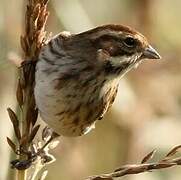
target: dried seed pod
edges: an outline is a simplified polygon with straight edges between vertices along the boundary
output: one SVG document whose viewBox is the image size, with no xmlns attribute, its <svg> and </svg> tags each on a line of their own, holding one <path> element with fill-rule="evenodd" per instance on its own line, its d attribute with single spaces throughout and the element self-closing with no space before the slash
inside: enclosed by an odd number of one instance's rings
<svg viewBox="0 0 181 180">
<path fill-rule="evenodd" d="M 19 122 L 17 117 L 13 110 L 11 108 L 7 108 L 7 109 L 10 119 L 14 126 L 19 126 Z"/>
<path fill-rule="evenodd" d="M 43 141 L 47 141 L 51 138 L 52 134 L 52 129 L 47 126 L 43 129 L 42 134 L 42 139 Z"/>
<path fill-rule="evenodd" d="M 31 127 L 31 120 L 32 116 L 31 118 L 32 114 L 32 109 L 29 107 L 26 114 L 26 134 L 29 134 Z"/>
<path fill-rule="evenodd" d="M 38 4 L 34 7 L 33 12 L 33 21 L 37 22 L 37 18 L 39 17 L 40 11 L 40 4 Z"/>
<path fill-rule="evenodd" d="M 25 79 L 24 70 L 21 69 L 20 72 L 20 79 L 19 77 L 20 84 L 22 89 L 25 89 L 27 84 Z"/>
<path fill-rule="evenodd" d="M 34 109 L 32 113 L 31 120 L 32 126 L 34 126 L 37 121 L 38 117 L 38 109 L 36 109 L 38 108 Z"/>
<path fill-rule="evenodd" d="M 177 145 L 179 146 L 174 147 L 172 150 L 167 153 L 166 157 L 170 157 L 176 154 L 177 153 L 180 148 L 181 150 L 181 145 Z"/>
<path fill-rule="evenodd" d="M 38 125 L 33 128 L 29 137 L 29 141 L 28 139 L 29 143 L 32 142 L 38 131 L 40 127 L 40 125 Z"/>
<path fill-rule="evenodd" d="M 43 4 L 44 2 L 44 5 L 48 5 L 46 4 L 50 1 L 48 0 L 44 0 Z"/>
<path fill-rule="evenodd" d="M 28 50 L 28 46 L 24 37 L 25 36 L 20 36 L 20 40 L 21 48 L 24 49 L 22 50 L 26 52 Z"/>
<path fill-rule="evenodd" d="M 22 106 L 23 104 L 23 90 L 21 86 L 20 79 L 18 81 L 17 91 L 16 89 L 16 94 L 17 100 L 19 104 L 19 106 Z"/>
<path fill-rule="evenodd" d="M 28 76 L 29 78 L 28 79 L 29 85 L 33 86 L 35 77 L 35 65 L 37 64 L 33 63 L 33 59 L 30 63 L 29 71 L 28 72 Z"/>
<path fill-rule="evenodd" d="M 9 137 L 7 137 L 7 141 L 9 145 L 16 154 L 16 146 L 13 142 Z"/>
<path fill-rule="evenodd" d="M 148 154 L 142 159 L 141 164 L 143 164 L 147 162 L 151 159 L 152 159 L 156 152 L 156 150 L 151 151 L 149 154 Z"/>
<path fill-rule="evenodd" d="M 11 121 L 13 125 L 15 133 L 16 136 L 19 141 L 21 139 L 21 135 L 19 127 L 19 122 L 17 117 L 13 110 L 12 111 L 9 107 L 7 110 Z"/>
<path fill-rule="evenodd" d="M 49 154 L 45 154 L 42 156 L 43 164 L 49 164 L 55 161 L 56 160 L 54 156 Z"/>
<path fill-rule="evenodd" d="M 26 134 L 22 135 L 22 136 L 19 142 L 20 146 L 23 146 L 27 143 L 28 139 Z"/>
</svg>

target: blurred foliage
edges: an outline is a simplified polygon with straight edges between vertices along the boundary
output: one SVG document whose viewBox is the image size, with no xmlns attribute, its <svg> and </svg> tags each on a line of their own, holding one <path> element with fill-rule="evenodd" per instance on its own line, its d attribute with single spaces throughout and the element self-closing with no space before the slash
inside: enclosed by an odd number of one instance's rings
<svg viewBox="0 0 181 180">
<path fill-rule="evenodd" d="M 95 1 L 85 0 L 50 0 L 49 8 L 51 13 L 48 21 L 48 25 L 47 29 L 55 34 L 60 31 L 67 30 L 73 33 L 83 31 L 101 24 L 112 23 L 126 24 L 134 27 L 147 36 L 148 38 L 158 50 L 162 56 L 162 60 L 158 61 L 146 61 L 137 69 L 129 73 L 121 82 L 118 96 L 112 109 L 103 120 L 97 123 L 95 130 L 86 136 L 78 138 L 62 138 L 59 146 L 54 153 L 58 160 L 49 166 L 48 180 L 53 179 L 78 180 L 90 175 L 109 172 L 118 166 L 128 163 L 132 163 L 139 162 L 145 154 L 156 148 L 160 151 L 159 158 L 171 148 L 176 145 L 181 144 L 181 132 L 180 130 L 181 124 L 180 120 L 181 116 L 181 37 L 180 29 L 181 23 L 180 19 L 181 17 L 180 11 L 181 1 L 177 0 L 172 1 L 168 0 L 150 1 L 152 0 L 99 0 Z M 5 141 L 6 137 L 10 131 L 10 123 L 7 117 L 6 108 L 14 103 L 15 96 L 16 70 L 14 63 L 17 63 L 18 59 L 21 55 L 19 39 L 22 30 L 25 5 L 25 1 L 21 0 L 17 1 L 10 1 L 0 0 L 0 53 L 0 105 L 0 150 L 1 154 L 0 159 L 3 165 L 0 175 L 0 179 L 6 179 L 6 172 L 12 172 L 8 166 L 8 147 Z M 173 169 L 127 177 L 124 179 L 131 180 L 143 179 L 152 180 L 173 180 L 181 178 L 180 168 Z"/>
</svg>

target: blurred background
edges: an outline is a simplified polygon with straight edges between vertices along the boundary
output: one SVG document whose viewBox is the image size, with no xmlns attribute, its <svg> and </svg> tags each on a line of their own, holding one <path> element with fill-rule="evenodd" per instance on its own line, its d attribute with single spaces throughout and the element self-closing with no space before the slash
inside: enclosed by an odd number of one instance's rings
<svg viewBox="0 0 181 180">
<path fill-rule="evenodd" d="M 49 6 L 50 14 L 47 27 L 48 31 L 54 34 L 66 30 L 74 33 L 84 31 L 99 25 L 110 23 L 124 24 L 133 27 L 145 35 L 162 56 L 162 60 L 157 61 L 153 60 L 146 61 L 137 69 L 132 71 L 125 77 L 121 81 L 118 95 L 112 108 L 103 120 L 96 124 L 96 129 L 90 133 L 82 137 L 76 138 L 62 138 L 58 147 L 53 150 L 53 153 L 56 157 L 56 162 L 47 166 L 49 172 L 46 180 L 79 180 L 91 175 L 105 172 L 109 172 L 122 165 L 129 163 L 139 163 L 142 158 L 148 153 L 154 149 L 158 150 L 154 160 L 161 158 L 173 147 L 181 143 L 181 33 L 180 29 L 181 25 L 181 1 L 179 0 L 160 0 L 99 0 L 95 1 L 87 0 L 50 0 Z M 11 0 L 8 1 L 0 0 L 0 159 L 1 165 L 0 176 L 0 180 L 11 180 L 13 171 L 9 166 L 9 162 L 12 157 L 10 150 L 6 142 L 6 136 L 13 137 L 12 127 L 6 111 L 9 106 L 16 110 L 16 104 L 15 95 L 17 76 L 17 69 L 16 64 L 21 56 L 21 52 L 19 40 L 20 35 L 23 31 L 24 14 L 26 1 L 21 0 L 17 1 Z M 166 170 L 129 176 L 121 179 L 130 180 L 176 180 L 181 179 L 181 172 L 179 167 Z"/>
</svg>

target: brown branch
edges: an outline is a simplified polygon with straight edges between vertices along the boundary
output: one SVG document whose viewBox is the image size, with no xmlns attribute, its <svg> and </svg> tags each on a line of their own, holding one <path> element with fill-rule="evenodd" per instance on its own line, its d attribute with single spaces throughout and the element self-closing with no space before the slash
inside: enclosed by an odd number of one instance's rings
<svg viewBox="0 0 181 180">
<path fill-rule="evenodd" d="M 113 180 L 119 177 L 122 177 L 128 175 L 137 174 L 147 172 L 149 172 L 153 170 L 157 170 L 171 167 L 179 165 L 181 165 L 181 157 L 177 158 L 173 158 L 173 154 L 174 156 L 180 148 L 181 150 L 181 145 L 174 147 L 163 159 L 157 162 L 151 163 L 147 163 L 147 161 L 151 159 L 155 153 L 155 151 L 153 151 L 144 157 L 141 164 L 125 165 L 121 167 L 116 169 L 114 172 L 105 174 L 96 175 L 86 178 L 86 180 Z"/>
<path fill-rule="evenodd" d="M 24 35 L 21 36 L 20 41 L 23 52 L 23 62 L 19 70 L 19 77 L 16 94 L 18 104 L 20 108 L 20 114 L 19 118 L 12 109 L 8 108 L 8 113 L 10 118 L 13 125 L 17 140 L 18 140 L 18 144 L 14 143 L 10 138 L 7 138 L 8 143 L 15 153 L 19 156 L 18 159 L 12 161 L 11 164 L 13 168 L 17 169 L 17 180 L 26 180 L 26 169 L 30 168 L 36 157 L 35 155 L 38 148 L 33 142 L 33 140 L 37 133 L 39 128 L 39 124 L 35 126 L 37 120 L 38 112 L 35 103 L 34 95 L 35 73 L 35 67 L 38 55 L 41 49 L 44 45 L 48 39 L 46 35 L 45 27 L 49 13 L 47 7 L 48 0 L 27 0 L 25 19 Z M 42 156 L 45 154 L 47 159 L 48 155 L 44 153 Z"/>
</svg>

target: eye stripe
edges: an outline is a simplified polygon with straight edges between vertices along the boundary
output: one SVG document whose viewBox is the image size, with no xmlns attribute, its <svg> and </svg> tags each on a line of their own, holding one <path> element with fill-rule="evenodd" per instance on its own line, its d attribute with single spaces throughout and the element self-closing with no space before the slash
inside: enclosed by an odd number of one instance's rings
<svg viewBox="0 0 181 180">
<path fill-rule="evenodd" d="M 100 37 L 102 40 L 113 40 L 120 41 L 120 37 L 119 37 L 112 35 L 104 35 Z"/>
<path fill-rule="evenodd" d="M 119 50 L 118 50 L 111 54 L 112 57 L 119 56 L 130 56 L 134 54 L 136 52 L 132 51 L 128 51 L 121 49 Z"/>
</svg>

